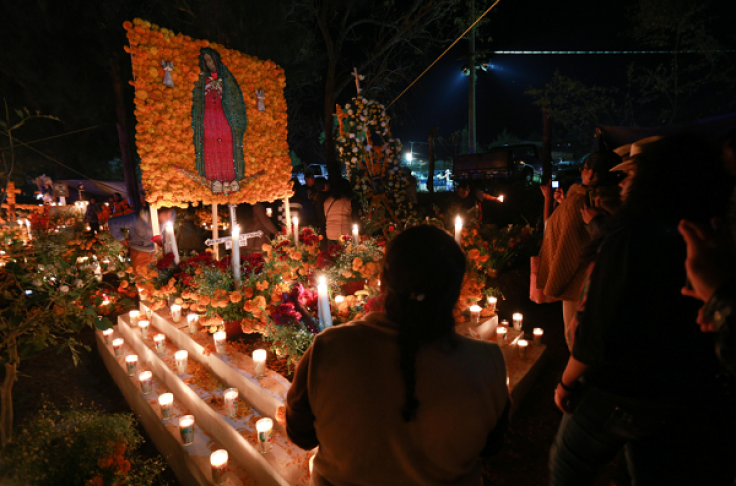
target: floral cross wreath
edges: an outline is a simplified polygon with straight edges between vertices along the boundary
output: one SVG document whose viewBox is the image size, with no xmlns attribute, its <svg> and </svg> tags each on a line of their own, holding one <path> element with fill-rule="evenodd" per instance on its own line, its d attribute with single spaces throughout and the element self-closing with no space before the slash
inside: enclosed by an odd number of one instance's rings
<svg viewBox="0 0 736 486">
<path fill-rule="evenodd" d="M 389 124 L 390 120 L 383 105 L 373 100 L 367 100 L 359 96 L 353 99 L 351 104 L 346 104 L 343 109 L 338 105 L 336 111 L 337 121 L 339 132 L 336 144 L 339 151 L 339 158 L 345 165 L 348 178 L 355 191 L 370 205 L 377 199 L 388 202 L 397 217 L 404 218 L 410 209 L 406 196 L 407 177 L 400 170 L 400 158 L 401 144 L 400 140 L 392 137 Z"/>
</svg>

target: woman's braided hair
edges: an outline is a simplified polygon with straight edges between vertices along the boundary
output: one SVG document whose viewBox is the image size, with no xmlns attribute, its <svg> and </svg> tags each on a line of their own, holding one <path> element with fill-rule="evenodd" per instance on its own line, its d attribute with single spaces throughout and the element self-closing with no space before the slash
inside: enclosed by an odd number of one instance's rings
<svg viewBox="0 0 736 486">
<path fill-rule="evenodd" d="M 451 236 L 435 226 L 423 225 L 408 229 L 397 236 L 389 245 L 384 262 L 382 282 L 385 293 L 385 306 L 387 317 L 399 325 L 398 340 L 400 355 L 399 365 L 405 384 L 405 402 L 401 412 L 404 421 L 411 422 L 416 416 L 419 404 L 416 394 L 416 357 L 421 344 L 445 338 L 451 338 L 454 332 L 453 310 L 459 297 L 466 264 L 465 255 Z"/>
</svg>

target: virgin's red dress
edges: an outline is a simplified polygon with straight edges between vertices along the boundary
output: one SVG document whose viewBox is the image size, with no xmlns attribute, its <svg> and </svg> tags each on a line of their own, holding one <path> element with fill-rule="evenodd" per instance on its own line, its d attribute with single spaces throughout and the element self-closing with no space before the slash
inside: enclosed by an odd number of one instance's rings
<svg viewBox="0 0 736 486">
<path fill-rule="evenodd" d="M 203 145 L 205 172 L 205 177 L 210 181 L 218 180 L 224 182 L 236 180 L 233 152 L 232 130 L 224 112 L 222 104 L 222 92 L 221 83 L 216 78 L 216 72 L 213 76 L 208 77 L 205 92 L 204 127 L 204 136 Z"/>
</svg>

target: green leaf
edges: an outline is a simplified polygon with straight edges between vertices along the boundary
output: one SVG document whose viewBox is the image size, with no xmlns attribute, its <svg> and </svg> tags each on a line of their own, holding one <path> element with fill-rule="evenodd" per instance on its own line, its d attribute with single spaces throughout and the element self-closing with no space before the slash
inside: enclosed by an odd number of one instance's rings
<svg viewBox="0 0 736 486">
<path fill-rule="evenodd" d="M 104 330 L 112 328 L 113 326 L 112 322 L 106 317 L 101 317 L 96 319 L 95 325 L 98 330 Z"/>
</svg>

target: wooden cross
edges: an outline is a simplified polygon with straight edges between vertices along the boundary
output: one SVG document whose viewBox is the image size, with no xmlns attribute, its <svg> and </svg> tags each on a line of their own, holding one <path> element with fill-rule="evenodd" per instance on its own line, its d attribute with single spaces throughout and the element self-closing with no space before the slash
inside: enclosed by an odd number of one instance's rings
<svg viewBox="0 0 736 486">
<path fill-rule="evenodd" d="M 351 75 L 356 78 L 355 79 L 356 87 L 358 95 L 359 94 L 361 93 L 361 90 L 359 82 L 365 78 L 364 75 L 359 75 L 355 66 L 354 69 Z"/>
</svg>

